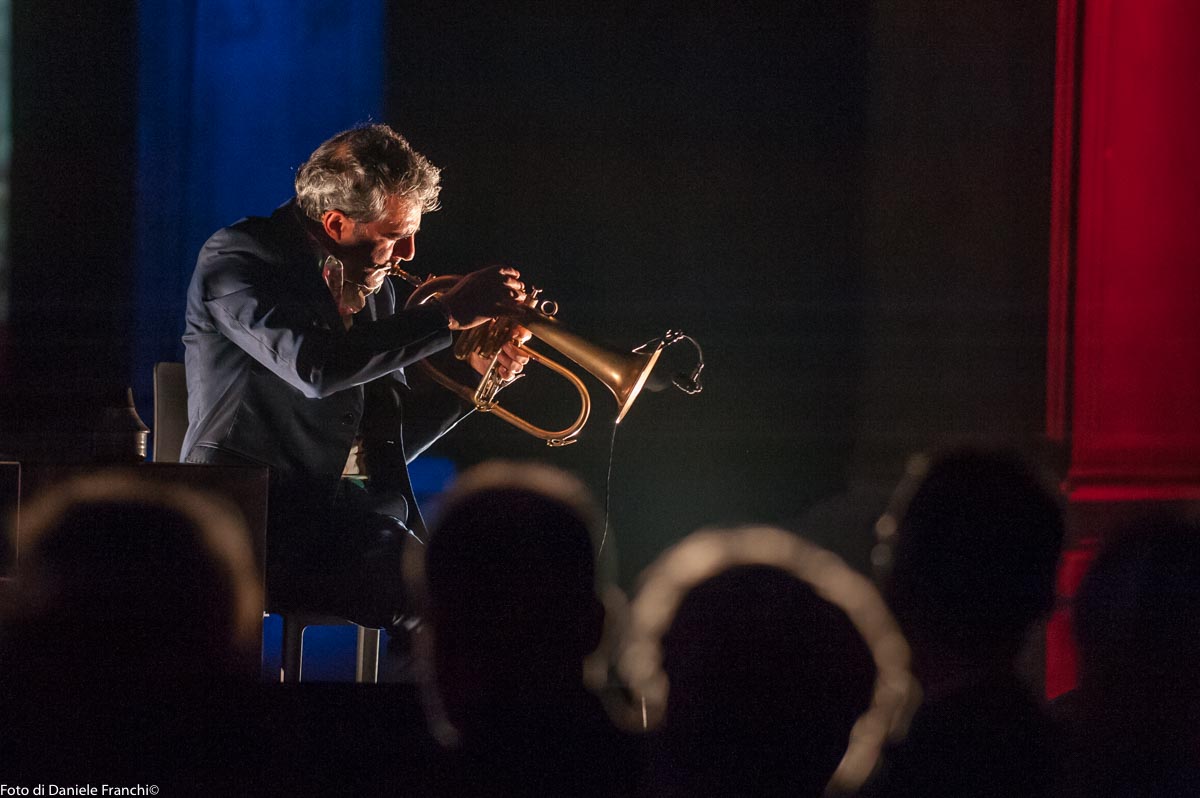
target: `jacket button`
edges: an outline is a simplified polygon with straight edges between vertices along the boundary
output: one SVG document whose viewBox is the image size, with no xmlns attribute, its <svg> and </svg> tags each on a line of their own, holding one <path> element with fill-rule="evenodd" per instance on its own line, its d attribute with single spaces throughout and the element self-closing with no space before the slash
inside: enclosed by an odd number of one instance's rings
<svg viewBox="0 0 1200 798">
<path fill-rule="evenodd" d="M 353 423 L 356 419 L 356 415 L 351 412 L 344 414 L 343 419 L 344 423 L 349 424 Z"/>
</svg>

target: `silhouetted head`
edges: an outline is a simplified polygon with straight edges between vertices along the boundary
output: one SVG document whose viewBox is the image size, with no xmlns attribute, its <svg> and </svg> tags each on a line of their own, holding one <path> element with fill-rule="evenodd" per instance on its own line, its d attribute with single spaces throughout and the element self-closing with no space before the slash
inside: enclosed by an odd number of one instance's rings
<svg viewBox="0 0 1200 798">
<path fill-rule="evenodd" d="M 604 614 L 596 593 L 596 514 L 587 488 L 564 472 L 533 464 L 491 462 L 466 472 L 449 493 L 423 551 L 414 548 L 408 572 L 421 605 L 439 694 L 451 723 L 460 728 L 467 719 L 516 701 L 553 701 L 559 693 L 582 690 L 582 661 L 599 643 Z"/>
<path fill-rule="evenodd" d="M 262 595 L 245 526 L 235 511 L 220 500 L 190 490 L 117 472 L 79 478 L 46 490 L 22 511 L 19 558 L 3 616 L 9 667 L 51 674 L 64 681 L 105 680 L 183 684 L 192 679 L 256 674 Z"/>
<path fill-rule="evenodd" d="M 1146 739 L 1174 738 L 1174 744 L 1189 744 L 1200 720 L 1200 629 L 1195 620 L 1200 617 L 1200 522 L 1161 517 L 1144 519 L 1123 528 L 1099 554 L 1081 584 L 1074 601 L 1074 628 L 1080 655 L 1080 686 L 1090 700 L 1102 703 L 1106 714 L 1122 723 L 1124 732 Z"/>
<path fill-rule="evenodd" d="M 819 795 L 846 756 L 848 787 L 866 776 L 912 682 L 907 670 L 907 649 L 874 587 L 831 554 L 781 530 L 761 528 L 693 534 L 649 567 L 634 605 L 629 646 L 621 667 L 632 688 L 647 701 L 647 720 L 661 726 L 655 760 L 655 788 L 665 794 L 754 795 Z M 856 722 L 865 748 L 850 756 L 846 751 Z M 863 721 L 874 702 L 878 713 Z"/>
<path fill-rule="evenodd" d="M 919 661 L 930 648 L 953 652 L 954 656 L 984 660 L 1014 656 L 1032 623 L 1049 611 L 1053 605 L 1056 570 L 1064 532 L 1061 510 L 1051 490 L 1020 457 L 1012 453 L 961 448 L 930 458 L 922 456 L 912 459 L 892 507 L 877 525 L 881 540 L 878 559 L 887 569 L 885 593 Z"/>
</svg>

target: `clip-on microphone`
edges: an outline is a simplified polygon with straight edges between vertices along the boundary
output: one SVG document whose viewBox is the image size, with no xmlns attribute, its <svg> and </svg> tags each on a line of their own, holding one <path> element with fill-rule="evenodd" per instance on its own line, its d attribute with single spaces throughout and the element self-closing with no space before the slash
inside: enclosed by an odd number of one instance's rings
<svg viewBox="0 0 1200 798">
<path fill-rule="evenodd" d="M 676 330 L 669 330 L 660 338 L 653 339 L 631 350 L 637 353 L 653 346 L 657 348 L 660 343 L 664 347 L 668 347 L 682 340 L 688 340 L 697 351 L 698 363 L 689 373 L 678 372 L 671 376 L 671 384 L 685 393 L 692 395 L 700 393 L 703 389 L 700 379 L 700 375 L 704 368 L 703 353 L 697 341 L 683 332 Z M 658 383 L 656 390 L 661 390 L 666 385 L 658 381 L 653 381 Z"/>
</svg>

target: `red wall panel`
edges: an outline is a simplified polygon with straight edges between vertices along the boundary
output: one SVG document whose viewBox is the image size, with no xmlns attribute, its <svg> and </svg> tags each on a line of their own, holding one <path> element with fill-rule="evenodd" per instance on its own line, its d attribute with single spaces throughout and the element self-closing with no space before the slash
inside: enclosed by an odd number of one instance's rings
<svg viewBox="0 0 1200 798">
<path fill-rule="evenodd" d="M 1139 487 L 1163 492 L 1163 498 L 1183 498 L 1200 492 L 1200 152 L 1196 144 L 1200 137 L 1200 4 L 1160 0 L 1109 0 L 1085 4 L 1079 155 L 1077 251 L 1075 284 L 1070 486 L 1101 499 L 1104 489 Z"/>
<path fill-rule="evenodd" d="M 1069 443 L 1070 459 L 1066 485 L 1070 541 L 1059 572 L 1059 605 L 1046 632 L 1046 691 L 1051 698 L 1075 686 L 1076 662 L 1070 626 L 1070 601 L 1097 548 L 1108 531 L 1151 510 L 1200 503 L 1200 146 L 1200 3 L 1163 0 L 1060 0 L 1050 263 L 1046 430 L 1049 439 Z"/>
</svg>

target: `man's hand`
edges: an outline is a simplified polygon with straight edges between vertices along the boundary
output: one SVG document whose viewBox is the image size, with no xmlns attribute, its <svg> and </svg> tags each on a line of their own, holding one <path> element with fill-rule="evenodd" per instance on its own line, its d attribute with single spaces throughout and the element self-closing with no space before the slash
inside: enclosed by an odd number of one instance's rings
<svg viewBox="0 0 1200 798">
<path fill-rule="evenodd" d="M 438 297 L 450 318 L 450 330 L 468 329 L 489 321 L 525 299 L 525 286 L 519 279 L 520 273 L 512 267 L 490 266 L 467 274 Z"/>
<path fill-rule="evenodd" d="M 519 346 L 530 339 L 531 333 L 523 327 L 517 327 L 515 333 L 515 337 L 501 348 L 497 356 L 497 373 L 502 382 L 510 383 L 519 377 L 530 360 L 529 355 L 523 353 Z M 468 361 L 474 370 L 481 375 L 486 374 L 491 362 L 480 356 L 478 352 L 473 352 Z"/>
</svg>

